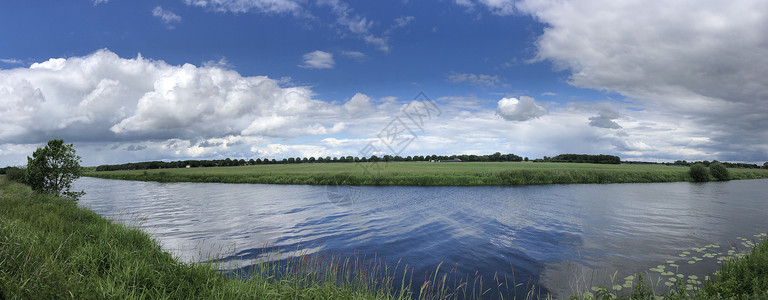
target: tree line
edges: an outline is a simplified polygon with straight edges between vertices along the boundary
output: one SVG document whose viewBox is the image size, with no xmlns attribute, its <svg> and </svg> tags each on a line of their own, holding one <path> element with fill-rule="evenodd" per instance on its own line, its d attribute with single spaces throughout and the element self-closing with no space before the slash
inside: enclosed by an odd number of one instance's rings
<svg viewBox="0 0 768 300">
<path fill-rule="evenodd" d="M 687 166 L 685 167 L 691 166 L 695 164 L 701 164 L 709 168 L 711 164 L 715 163 L 719 163 L 728 168 L 734 168 L 755 169 L 759 169 L 761 168 L 768 169 L 768 162 L 765 162 L 762 167 L 756 164 L 741 163 L 721 162 L 716 160 L 710 161 L 706 160 L 702 161 L 695 161 L 689 162 L 685 160 L 676 160 L 675 162 L 669 163 L 664 163 L 665 165 L 672 166 Z"/>
<path fill-rule="evenodd" d="M 536 162 L 556 162 L 579 163 L 609 164 L 620 164 L 622 160 L 618 156 L 599 154 L 601 155 L 575 154 L 561 154 L 554 157 L 543 156 L 545 158 L 533 160 Z"/>
<path fill-rule="evenodd" d="M 458 159 L 469 162 L 511 162 L 526 161 L 529 159 L 513 154 L 503 154 L 498 152 L 488 155 L 451 155 L 447 156 L 443 155 L 405 156 L 406 157 L 386 155 L 380 156 L 373 155 L 369 157 L 345 156 L 333 157 L 329 156 L 323 157 L 296 157 L 284 158 L 280 160 L 264 158 L 251 159 L 247 160 L 243 159 L 233 159 L 229 158 L 218 160 L 188 160 L 167 162 L 159 161 L 140 162 L 110 165 L 101 165 L 96 167 L 96 171 L 135 170 L 170 168 L 201 167 L 230 166 L 240 166 L 270 164 L 326 163 L 346 163 L 369 162 L 398 162 L 421 161 L 434 161 Z"/>
</svg>

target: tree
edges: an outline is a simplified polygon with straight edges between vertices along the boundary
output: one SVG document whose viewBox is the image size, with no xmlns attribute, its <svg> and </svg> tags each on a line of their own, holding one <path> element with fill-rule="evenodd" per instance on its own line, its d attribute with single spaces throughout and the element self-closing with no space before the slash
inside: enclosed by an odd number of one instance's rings
<svg viewBox="0 0 768 300">
<path fill-rule="evenodd" d="M 713 161 L 709 166 L 709 170 L 713 177 L 720 181 L 725 181 L 730 180 L 730 177 L 729 172 L 725 166 L 721 163 L 716 161 Z"/>
<path fill-rule="evenodd" d="M 699 163 L 694 163 L 696 164 L 691 165 L 689 174 L 695 182 L 704 182 L 709 181 L 709 170 L 703 164 Z"/>
<path fill-rule="evenodd" d="M 76 201 L 85 193 L 83 191 L 77 192 L 71 191 L 72 182 L 81 176 L 83 171 L 80 165 L 81 157 L 76 154 L 72 144 L 64 145 L 63 139 L 55 139 L 49 141 L 45 147 L 35 150 L 32 157 L 28 157 L 28 162 L 26 174 L 26 180 L 33 190 L 58 196 L 63 196 Z"/>
</svg>

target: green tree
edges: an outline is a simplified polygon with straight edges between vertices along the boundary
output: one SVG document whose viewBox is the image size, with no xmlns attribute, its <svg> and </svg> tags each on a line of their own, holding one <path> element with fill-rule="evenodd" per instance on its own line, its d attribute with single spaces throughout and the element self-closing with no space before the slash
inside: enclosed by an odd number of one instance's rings
<svg viewBox="0 0 768 300">
<path fill-rule="evenodd" d="M 691 165 L 689 173 L 692 178 L 695 182 L 704 182 L 709 181 L 709 171 L 706 166 L 700 163 L 696 163 L 692 165 Z"/>
<path fill-rule="evenodd" d="M 730 180 L 730 177 L 729 172 L 725 166 L 721 163 L 716 161 L 713 161 L 709 166 L 709 170 L 713 177 L 720 181 L 725 181 Z"/>
<path fill-rule="evenodd" d="M 63 139 L 55 139 L 49 141 L 45 147 L 35 150 L 32 157 L 28 157 L 28 162 L 26 174 L 26 181 L 31 187 L 35 191 L 66 197 L 76 201 L 85 193 L 83 191 L 77 192 L 71 191 L 72 182 L 81 176 L 83 171 L 80 165 L 81 157 L 76 154 L 72 144 L 64 145 Z"/>
</svg>

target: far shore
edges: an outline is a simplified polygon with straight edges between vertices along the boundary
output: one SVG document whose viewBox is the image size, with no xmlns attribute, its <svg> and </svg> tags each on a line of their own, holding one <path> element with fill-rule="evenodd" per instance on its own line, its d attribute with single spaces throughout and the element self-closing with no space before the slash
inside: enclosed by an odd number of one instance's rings
<svg viewBox="0 0 768 300">
<path fill-rule="evenodd" d="M 364 163 L 338 163 L 330 164 L 316 163 L 219 167 L 184 168 L 118 171 L 96 171 L 86 172 L 84 176 L 108 179 L 165 182 L 201 182 L 279 184 L 336 185 L 401 186 L 504 186 L 562 184 L 630 183 L 676 182 L 693 181 L 689 174 L 689 168 L 685 167 L 650 164 L 610 164 L 527 162 L 445 162 L 441 163 L 419 162 L 368 162 Z M 751 169 L 729 168 L 731 180 L 768 178 L 768 169 Z"/>
</svg>

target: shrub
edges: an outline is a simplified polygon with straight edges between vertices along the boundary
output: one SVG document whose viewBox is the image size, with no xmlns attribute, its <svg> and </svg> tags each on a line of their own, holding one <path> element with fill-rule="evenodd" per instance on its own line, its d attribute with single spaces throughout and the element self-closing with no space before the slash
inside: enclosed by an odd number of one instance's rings
<svg viewBox="0 0 768 300">
<path fill-rule="evenodd" d="M 730 180 L 730 176 L 729 172 L 725 166 L 719 162 L 714 162 L 709 165 L 709 170 L 713 177 L 720 181 L 725 181 Z"/>
<path fill-rule="evenodd" d="M 691 178 L 696 182 L 704 182 L 709 181 L 709 171 L 707 167 L 700 163 L 696 163 L 696 164 L 691 165 L 689 175 L 690 173 Z"/>
<path fill-rule="evenodd" d="M 10 167 L 6 169 L 6 175 L 8 180 L 15 182 L 21 183 L 25 183 L 26 170 L 25 168 L 17 167 Z"/>
</svg>

